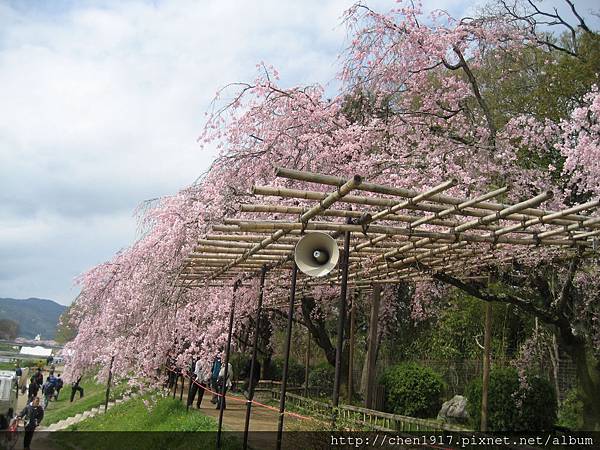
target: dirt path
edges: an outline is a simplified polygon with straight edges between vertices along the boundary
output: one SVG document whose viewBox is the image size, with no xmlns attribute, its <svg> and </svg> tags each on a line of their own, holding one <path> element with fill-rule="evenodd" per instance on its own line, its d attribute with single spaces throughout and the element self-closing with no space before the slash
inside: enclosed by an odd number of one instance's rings
<svg viewBox="0 0 600 450">
<path fill-rule="evenodd" d="M 266 408 L 254 405 L 250 419 L 250 423 L 249 446 L 257 450 L 268 450 L 275 449 L 276 445 L 276 433 L 278 425 L 278 411 L 274 411 Z M 245 424 L 246 406 L 246 402 L 245 398 L 237 394 L 231 394 L 236 400 L 231 399 L 228 392 L 226 407 L 223 417 L 224 430 L 243 433 Z M 219 415 L 219 411 L 211 401 L 212 395 L 207 391 L 203 398 L 200 410 L 204 414 L 218 420 Z M 284 423 L 284 431 L 291 424 L 300 420 L 286 415 Z M 187 402 L 187 386 L 184 393 L 183 401 Z M 189 410 L 197 410 L 195 403 Z M 270 432 L 268 433 L 251 433 L 253 432 Z"/>
</svg>

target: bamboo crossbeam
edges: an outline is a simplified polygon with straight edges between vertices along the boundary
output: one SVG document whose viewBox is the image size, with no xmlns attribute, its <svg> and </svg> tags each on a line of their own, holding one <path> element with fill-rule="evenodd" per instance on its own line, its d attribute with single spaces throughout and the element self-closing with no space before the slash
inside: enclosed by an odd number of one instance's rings
<svg viewBox="0 0 600 450">
<path fill-rule="evenodd" d="M 193 255 L 200 253 L 222 253 L 241 254 L 245 252 L 245 248 L 216 247 L 208 246 L 199 246 L 194 249 Z M 261 250 L 260 255 L 279 255 L 288 254 L 294 248 L 284 250 L 272 249 L 270 246 L 266 249 Z"/>
<path fill-rule="evenodd" d="M 388 215 L 393 214 L 402 209 L 404 209 L 410 206 L 416 206 L 420 202 L 429 199 L 439 193 L 457 184 L 457 179 L 451 179 L 451 180 L 444 182 L 437 186 L 425 192 L 419 193 L 417 195 L 413 196 L 406 201 L 399 203 L 373 215 L 370 221 L 372 222 L 386 218 Z"/>
<path fill-rule="evenodd" d="M 590 218 L 577 223 L 566 226 L 563 228 L 556 229 L 540 233 L 537 234 L 537 237 L 541 239 L 559 234 L 566 233 L 570 233 L 571 231 L 578 230 L 584 227 L 590 227 L 600 222 L 600 217 L 596 217 L 594 218 Z"/>
<path fill-rule="evenodd" d="M 223 241 L 217 240 L 201 239 L 197 241 L 197 245 L 194 249 L 201 247 L 209 247 L 230 248 L 234 248 L 243 249 L 252 248 L 252 243 L 221 240 Z M 288 244 L 273 244 L 268 248 L 271 250 L 292 250 L 294 247 L 294 245 Z"/>
<path fill-rule="evenodd" d="M 265 204 L 245 204 L 240 207 L 240 212 L 248 212 L 255 213 L 259 212 L 295 215 L 299 215 L 308 209 L 303 207 Z M 360 219 L 365 214 L 361 211 L 357 211 L 340 209 L 329 209 L 320 214 L 320 216 L 350 218 Z M 395 214 L 390 214 L 385 217 L 385 221 L 394 221 L 410 223 L 421 218 L 420 216 Z M 461 222 L 445 219 L 447 220 L 431 220 L 429 223 L 436 226 L 451 227 L 455 226 Z M 489 230 L 497 228 L 489 225 L 487 226 L 481 226 L 480 229 Z"/>
<path fill-rule="evenodd" d="M 595 207 L 596 207 L 600 204 L 600 200 L 594 200 L 584 204 L 576 206 L 551 214 L 527 221 L 521 226 L 517 224 L 506 227 L 502 230 L 494 232 L 494 235 L 500 235 L 508 233 L 521 228 L 525 228 L 534 225 L 552 223 L 555 219 L 567 216 L 571 214 Z M 577 223 L 566 227 L 572 227 L 573 225 L 581 225 L 582 221 Z M 578 229 L 580 227 L 569 228 L 567 231 Z M 545 236 L 551 236 L 553 234 L 549 234 Z M 592 225 L 596 222 L 593 222 Z M 560 233 L 553 233 L 558 234 Z"/>
<path fill-rule="evenodd" d="M 317 205 L 306 212 L 299 217 L 300 226 L 307 223 L 312 218 L 317 215 L 322 211 L 328 208 L 337 201 L 345 196 L 350 192 L 358 187 L 362 182 L 361 176 L 355 175 L 353 178 L 340 185 L 337 190 L 331 193 Z M 270 237 L 259 243 L 225 267 L 216 272 L 214 276 L 217 276 L 226 271 L 231 267 L 245 260 L 260 250 L 273 243 L 285 235 L 287 231 L 281 229 L 276 231 Z"/>
<path fill-rule="evenodd" d="M 533 238 L 514 238 L 502 236 L 496 238 L 486 235 L 468 234 L 461 232 L 452 233 L 440 232 L 434 232 L 419 230 L 410 230 L 403 228 L 385 226 L 371 225 L 368 230 L 380 234 L 400 236 L 429 237 L 438 240 L 454 241 L 460 239 L 471 242 L 505 243 L 519 245 L 545 245 L 568 246 L 573 245 L 574 241 L 570 238 L 564 239 L 543 239 L 537 240 Z M 245 231 L 267 231 L 279 229 L 289 231 L 298 231 L 302 229 L 302 224 L 283 222 L 257 221 L 245 221 L 238 225 L 239 229 Z M 342 232 L 349 231 L 355 233 L 362 233 L 363 229 L 360 225 L 356 225 L 333 223 L 314 222 L 306 224 L 305 230 L 313 231 L 335 231 Z"/>
<path fill-rule="evenodd" d="M 232 260 L 236 259 L 237 254 L 221 253 L 202 253 L 198 254 L 191 254 L 189 259 L 198 260 Z M 257 253 L 251 256 L 253 257 L 246 260 L 251 261 L 259 261 L 266 262 L 274 260 L 278 260 L 281 256 L 271 255 L 265 255 Z"/>
<path fill-rule="evenodd" d="M 236 242 L 241 244 L 248 243 L 257 242 L 261 242 L 266 237 L 263 235 L 258 235 L 236 234 L 208 234 L 205 236 L 206 240 L 216 240 Z M 285 237 L 278 240 L 278 243 L 290 243 L 294 244 L 297 242 L 297 238 L 289 237 Z"/>
<path fill-rule="evenodd" d="M 284 168 L 276 168 L 276 176 L 302 181 L 315 182 L 322 184 L 337 186 L 344 180 L 338 177 Z M 407 189 L 364 182 L 356 189 L 376 193 L 410 198 L 418 195 L 418 191 Z M 462 203 L 469 200 L 443 194 L 439 194 L 431 198 L 432 201 L 454 205 Z M 487 202 L 483 201 L 475 205 L 477 208 L 495 211 L 500 211 L 512 206 L 506 204 Z M 520 211 L 522 214 L 539 217 L 553 214 L 556 212 L 539 209 L 534 207 L 530 207 Z M 568 214 L 562 219 L 578 222 L 588 219 L 588 217 L 574 214 Z"/>
</svg>

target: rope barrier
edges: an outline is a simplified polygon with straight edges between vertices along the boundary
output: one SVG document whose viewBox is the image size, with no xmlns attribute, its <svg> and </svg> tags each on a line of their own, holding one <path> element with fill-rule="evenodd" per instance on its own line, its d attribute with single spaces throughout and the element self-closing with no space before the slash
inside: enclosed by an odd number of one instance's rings
<svg viewBox="0 0 600 450">
<path fill-rule="evenodd" d="M 224 395 L 225 399 L 227 399 L 243 403 L 251 402 L 253 404 L 279 413 L 279 409 L 259 402 L 255 400 L 246 399 L 242 399 L 238 397 L 229 395 Z M 223 394 L 214 391 L 210 389 L 206 386 L 200 383 L 189 374 L 189 370 L 184 373 L 180 374 L 187 378 L 196 385 L 206 391 L 214 395 L 219 397 L 223 397 Z M 284 411 L 284 414 L 293 417 L 303 420 L 317 420 L 313 418 L 305 416 L 289 411 Z M 167 368 L 171 372 L 177 372 L 173 368 Z"/>
<path fill-rule="evenodd" d="M 320 421 L 312 417 L 303 416 L 294 412 L 286 411 L 279 413 L 279 409 L 259 402 L 255 400 L 243 399 L 229 395 L 224 398 L 244 403 L 250 402 L 255 405 L 271 410 L 279 414 L 283 414 L 303 420 Z M 224 395 L 214 391 L 203 385 L 193 378 L 187 370 L 183 373 L 177 372 L 177 370 L 172 368 L 167 368 L 167 371 L 176 373 L 186 377 L 193 383 L 204 390 L 219 397 L 223 397 Z M 431 444 L 423 444 L 427 447 L 443 450 L 451 450 L 451 449 Z"/>
</svg>

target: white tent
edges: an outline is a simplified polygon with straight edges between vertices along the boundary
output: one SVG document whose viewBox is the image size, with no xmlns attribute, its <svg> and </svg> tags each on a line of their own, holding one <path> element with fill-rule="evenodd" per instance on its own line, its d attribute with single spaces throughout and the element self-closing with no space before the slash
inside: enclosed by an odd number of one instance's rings
<svg viewBox="0 0 600 450">
<path fill-rule="evenodd" d="M 34 347 L 22 346 L 20 352 L 21 355 L 26 355 L 37 356 L 45 358 L 52 355 L 52 349 L 48 348 L 45 348 L 41 346 L 36 346 Z"/>
</svg>

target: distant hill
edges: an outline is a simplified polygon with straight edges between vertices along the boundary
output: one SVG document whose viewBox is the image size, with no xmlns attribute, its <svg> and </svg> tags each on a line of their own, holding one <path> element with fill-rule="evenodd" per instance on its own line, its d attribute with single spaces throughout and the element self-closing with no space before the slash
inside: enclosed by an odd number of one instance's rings
<svg viewBox="0 0 600 450">
<path fill-rule="evenodd" d="M 55 337 L 58 320 L 67 307 L 59 304 L 51 300 L 35 298 L 22 299 L 0 298 L 0 319 L 7 319 L 15 321 L 19 324 L 19 330 L 18 335 L 22 337 L 33 338 L 39 333 L 42 339 L 52 339 Z"/>
</svg>

